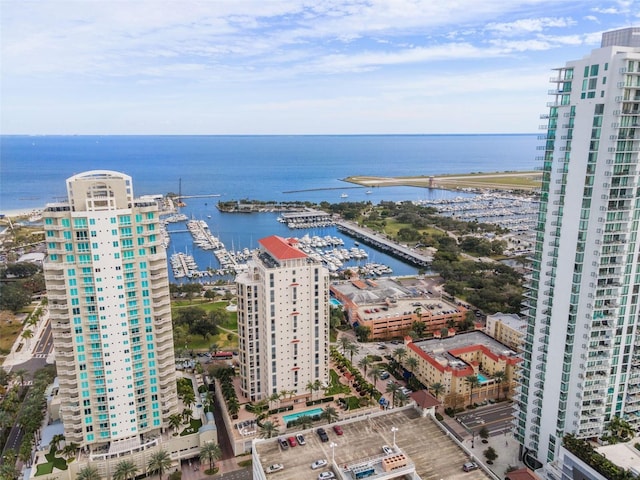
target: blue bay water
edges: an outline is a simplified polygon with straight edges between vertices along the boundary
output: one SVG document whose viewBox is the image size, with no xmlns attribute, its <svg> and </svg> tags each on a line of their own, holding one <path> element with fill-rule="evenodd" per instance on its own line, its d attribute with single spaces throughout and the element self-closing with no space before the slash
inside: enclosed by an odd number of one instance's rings
<svg viewBox="0 0 640 480">
<path fill-rule="evenodd" d="M 320 235 L 339 235 L 333 227 L 311 231 L 292 231 L 276 221 L 276 214 L 222 214 L 216 210 L 216 201 L 247 198 L 262 200 L 327 202 L 354 201 L 393 201 L 444 198 L 460 194 L 441 190 L 407 187 L 388 187 L 371 189 L 372 193 L 341 180 L 354 175 L 388 176 L 434 175 L 479 172 L 534 170 L 537 165 L 535 159 L 538 140 L 535 135 L 358 135 L 354 136 L 0 136 L 0 213 L 42 208 L 47 203 L 66 198 L 66 178 L 78 173 L 96 169 L 120 171 L 133 177 L 134 195 L 177 193 L 181 185 L 183 195 L 216 194 L 220 197 L 187 199 L 184 213 L 207 221 L 212 232 L 221 238 L 228 249 L 256 248 L 258 239 L 273 234 L 285 236 Z M 169 252 L 179 251 L 193 253 L 201 268 L 217 268 L 210 252 L 193 251 L 189 233 L 174 233 Z M 390 265 L 396 274 L 409 274 L 416 270 L 374 250 L 369 260 Z M 340 198 L 344 192 L 349 198 Z"/>
</svg>

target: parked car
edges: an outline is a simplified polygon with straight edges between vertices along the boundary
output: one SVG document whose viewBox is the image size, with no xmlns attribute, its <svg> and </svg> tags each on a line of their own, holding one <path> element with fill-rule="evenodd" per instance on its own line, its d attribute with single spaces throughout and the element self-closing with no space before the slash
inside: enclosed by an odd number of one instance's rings
<svg viewBox="0 0 640 480">
<path fill-rule="evenodd" d="M 321 468 L 327 465 L 327 461 L 324 459 L 318 459 L 311 464 L 311 469 L 316 469 Z"/>
<path fill-rule="evenodd" d="M 463 471 L 467 472 L 475 470 L 479 468 L 478 464 L 474 462 L 465 462 L 462 467 Z"/>
<path fill-rule="evenodd" d="M 316 431 L 319 437 L 322 442 L 326 442 L 329 441 L 329 438 L 324 428 L 318 428 Z"/>
<path fill-rule="evenodd" d="M 327 472 L 321 472 L 318 476 L 318 480 L 326 480 L 335 479 L 335 475 L 334 473 L 330 471 L 325 471 Z"/>
<path fill-rule="evenodd" d="M 294 447 L 298 445 L 297 444 L 295 437 L 289 437 L 287 440 L 290 447 Z"/>
<path fill-rule="evenodd" d="M 283 438 L 279 438 L 278 441 L 282 450 L 287 450 L 289 446 L 287 440 Z"/>
<path fill-rule="evenodd" d="M 283 469 L 284 468 L 283 464 L 274 464 L 272 465 L 271 465 L 266 468 L 266 472 L 267 474 L 275 472 Z"/>
<path fill-rule="evenodd" d="M 343 431 L 340 425 L 334 425 L 333 428 L 334 432 L 338 435 L 343 435 Z"/>
<path fill-rule="evenodd" d="M 393 454 L 393 450 L 387 445 L 383 445 L 382 448 L 383 452 L 387 455 L 389 455 Z"/>
<path fill-rule="evenodd" d="M 390 376 L 389 372 L 385 371 L 383 371 L 380 376 L 380 377 L 381 380 L 385 380 L 389 378 Z"/>
<path fill-rule="evenodd" d="M 299 445 L 305 445 L 306 443 L 304 436 L 301 434 L 296 434 L 296 439 Z"/>
</svg>

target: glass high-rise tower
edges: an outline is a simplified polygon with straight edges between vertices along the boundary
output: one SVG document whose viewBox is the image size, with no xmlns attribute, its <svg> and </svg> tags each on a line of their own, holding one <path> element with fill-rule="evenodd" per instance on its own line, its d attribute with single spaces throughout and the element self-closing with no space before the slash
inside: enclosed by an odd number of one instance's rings
<svg viewBox="0 0 640 480">
<path fill-rule="evenodd" d="M 581 438 L 599 437 L 607 422 L 616 415 L 640 426 L 640 332 L 639 325 L 640 273 L 640 243 L 638 237 L 640 213 L 640 28 L 628 28 L 603 34 L 601 46 L 589 55 L 555 70 L 547 119 L 543 161 L 543 180 L 535 250 L 524 308 L 528 321 L 515 427 L 516 436 L 530 456 L 543 463 L 554 460 L 566 432 Z"/>
<path fill-rule="evenodd" d="M 162 245 L 157 201 L 151 198 L 134 198 L 131 177 L 117 172 L 96 169 L 67 179 L 68 202 L 48 204 L 44 212 L 44 224 L 48 255 L 44 267 L 59 384 L 60 410 L 67 441 L 91 448 L 109 444 L 111 448 L 118 442 L 133 448 L 167 427 L 169 415 L 177 411 L 176 379 L 166 253 Z"/>
</svg>

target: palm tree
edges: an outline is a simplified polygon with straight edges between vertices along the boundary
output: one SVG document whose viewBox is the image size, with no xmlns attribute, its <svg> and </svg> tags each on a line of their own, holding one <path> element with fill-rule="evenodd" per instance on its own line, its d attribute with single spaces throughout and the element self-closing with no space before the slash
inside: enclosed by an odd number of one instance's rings
<svg viewBox="0 0 640 480">
<path fill-rule="evenodd" d="M 65 436 L 62 434 L 55 434 L 57 435 L 53 435 L 53 436 L 50 443 L 50 447 L 52 452 L 57 452 L 59 448 L 59 444 L 65 440 Z"/>
<path fill-rule="evenodd" d="M 28 372 L 27 370 L 23 369 L 19 369 L 14 372 L 14 375 L 20 378 L 20 382 L 22 387 L 24 386 L 24 377 Z"/>
<path fill-rule="evenodd" d="M 191 409 L 187 408 L 185 408 L 182 413 L 182 417 L 185 424 L 189 424 L 191 420 L 193 415 L 193 411 Z"/>
<path fill-rule="evenodd" d="M 268 420 L 268 421 L 263 422 L 261 426 L 260 425 L 260 430 L 259 437 L 265 439 L 273 438 L 279 434 L 278 426 L 273 422 Z"/>
<path fill-rule="evenodd" d="M 159 450 L 152 454 L 148 463 L 148 470 L 151 474 L 158 473 L 160 480 L 162 480 L 162 476 L 171 466 L 172 462 L 168 452 L 164 450 Z"/>
<path fill-rule="evenodd" d="M 195 394 L 191 389 L 190 391 L 184 393 L 182 400 L 188 409 L 189 408 L 195 403 Z"/>
<path fill-rule="evenodd" d="M 413 374 L 415 369 L 418 365 L 418 360 L 413 356 L 409 356 L 411 357 L 408 357 L 405 363 L 405 367 Z"/>
<path fill-rule="evenodd" d="M 133 480 L 138 473 L 138 469 L 134 462 L 130 460 L 122 460 L 116 465 L 113 476 L 113 480 Z"/>
<path fill-rule="evenodd" d="M 409 399 L 407 395 L 405 395 L 401 390 L 397 395 L 397 399 L 400 406 L 403 406 L 407 403 Z"/>
<path fill-rule="evenodd" d="M 76 480 L 101 480 L 101 477 L 97 468 L 91 465 L 87 465 L 79 471 L 76 477 Z"/>
<path fill-rule="evenodd" d="M 371 359 L 368 355 L 364 357 L 358 362 L 358 367 L 362 369 L 365 376 L 366 378 L 367 372 L 367 368 L 373 364 L 371 363 L 373 363 Z"/>
<path fill-rule="evenodd" d="M 494 373 L 494 380 L 495 382 L 498 387 L 498 396 L 497 398 L 499 401 L 500 397 L 500 386 L 506 379 L 506 372 L 503 370 Z"/>
<path fill-rule="evenodd" d="M 346 351 L 349 353 L 350 357 L 350 362 L 353 363 L 353 355 L 358 353 L 359 349 L 360 350 L 359 346 L 353 343 L 351 343 L 346 347 Z"/>
<path fill-rule="evenodd" d="M 168 419 L 169 426 L 174 429 L 174 435 L 177 435 L 177 431 L 180 427 L 182 423 L 182 417 L 180 414 L 174 413 L 169 416 Z"/>
<path fill-rule="evenodd" d="M 310 381 L 309 381 L 306 386 L 306 390 L 308 390 L 312 400 L 313 398 L 313 393 L 315 389 L 315 385 L 314 382 Z"/>
<path fill-rule="evenodd" d="M 396 404 L 396 397 L 399 392 L 401 387 L 397 383 L 393 382 L 387 385 L 386 392 L 392 394 L 392 404 L 395 408 Z"/>
<path fill-rule="evenodd" d="M 77 451 L 80 447 L 80 445 L 74 442 L 70 442 L 70 443 L 65 444 L 65 446 L 62 450 L 62 456 L 68 460 L 75 456 Z"/>
<path fill-rule="evenodd" d="M 430 388 L 436 399 L 439 399 L 439 395 L 443 393 L 445 389 L 444 385 L 438 382 L 431 384 Z"/>
<path fill-rule="evenodd" d="M 21 335 L 24 340 L 25 338 L 25 344 L 27 347 L 30 343 L 30 339 L 33 338 L 33 331 L 29 329 L 25 329 L 22 333 Z"/>
<path fill-rule="evenodd" d="M 327 406 L 322 412 L 321 416 L 328 421 L 329 424 L 338 419 L 339 415 L 335 408 L 331 406 Z"/>
<path fill-rule="evenodd" d="M 407 351 L 405 347 L 398 347 L 393 351 L 392 355 L 396 360 L 397 364 L 401 364 L 403 360 L 406 356 L 407 355 Z"/>
<path fill-rule="evenodd" d="M 470 389 L 470 397 L 469 404 L 473 404 L 473 389 L 478 386 L 479 386 L 480 383 L 477 375 L 473 374 L 475 375 L 470 375 L 466 377 L 465 378 L 465 382 L 469 385 Z"/>
<path fill-rule="evenodd" d="M 299 417 L 296 421 L 296 425 L 302 429 L 307 429 L 311 427 L 313 423 L 313 420 L 311 416 L 307 415 L 304 415 Z"/>
<path fill-rule="evenodd" d="M 215 343 L 210 344 L 209 349 L 208 348 L 210 354 L 214 355 L 218 352 L 219 348 L 218 344 L 214 342 Z"/>
<path fill-rule="evenodd" d="M 348 348 L 348 346 L 352 344 L 351 340 L 346 335 L 342 335 L 338 340 L 339 345 L 342 350 L 343 355 L 345 355 Z"/>
<path fill-rule="evenodd" d="M 268 397 L 268 401 L 273 404 L 276 405 L 279 403 L 280 399 L 280 394 L 276 392 L 273 393 L 273 394 Z M 309 388 L 308 385 L 307 388 Z"/>
<path fill-rule="evenodd" d="M 215 460 L 221 459 L 222 453 L 221 449 L 219 445 L 212 442 L 207 442 L 201 447 L 200 452 L 200 461 L 205 460 L 209 462 L 209 471 L 212 472 L 214 467 Z"/>
<path fill-rule="evenodd" d="M 317 391 L 323 390 L 323 386 L 322 382 L 318 379 L 317 378 L 314 382 L 314 389 Z"/>
<path fill-rule="evenodd" d="M 373 382 L 373 387 L 377 389 L 377 381 L 380 380 L 382 374 L 384 370 L 379 365 L 375 365 L 369 370 L 368 374 L 369 378 L 371 378 Z"/>
</svg>

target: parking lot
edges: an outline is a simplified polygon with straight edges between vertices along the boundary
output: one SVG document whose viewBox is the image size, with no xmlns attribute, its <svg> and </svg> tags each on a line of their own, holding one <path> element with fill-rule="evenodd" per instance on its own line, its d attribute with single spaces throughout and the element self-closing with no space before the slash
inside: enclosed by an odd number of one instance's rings
<svg viewBox="0 0 640 480">
<path fill-rule="evenodd" d="M 344 435 L 337 435 L 330 425 L 324 426 L 329 438 L 327 442 L 322 442 L 314 431 L 304 431 L 306 445 L 293 447 L 282 450 L 276 438 L 256 443 L 256 449 L 263 469 L 273 464 L 282 464 L 284 468 L 267 476 L 270 480 L 292 480 L 317 479 L 320 472 L 331 470 L 333 459 L 335 470 L 364 461 L 374 462 L 385 456 L 382 446 L 394 446 L 394 433 L 397 446 L 415 466 L 416 472 L 422 479 L 484 479 L 489 478 L 481 469 L 465 473 L 461 466 L 471 458 L 462 448 L 429 417 L 422 417 L 413 407 L 391 411 L 377 416 L 372 416 L 346 423 L 340 423 Z M 318 459 L 325 459 L 329 463 L 326 467 L 315 470 L 311 470 L 311 464 Z M 387 478 L 395 478 L 392 473 Z"/>
</svg>

